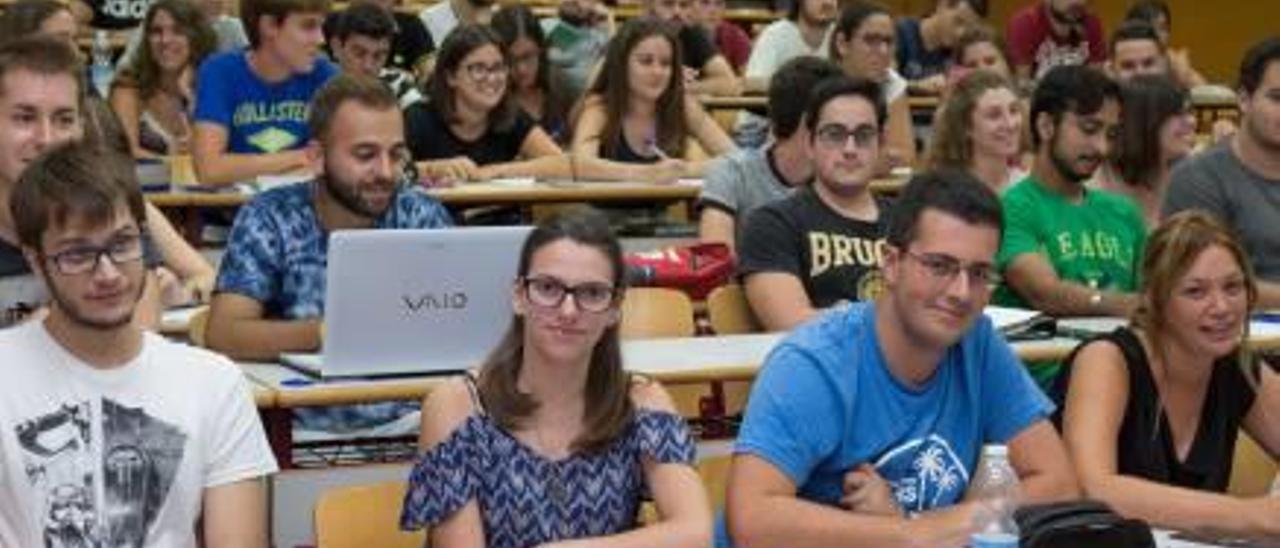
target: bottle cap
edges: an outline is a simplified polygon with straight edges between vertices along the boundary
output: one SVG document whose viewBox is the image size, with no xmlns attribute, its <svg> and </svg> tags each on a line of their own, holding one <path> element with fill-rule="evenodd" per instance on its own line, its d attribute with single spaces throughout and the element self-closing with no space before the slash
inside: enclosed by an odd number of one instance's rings
<svg viewBox="0 0 1280 548">
<path fill-rule="evenodd" d="M 1000 444 L 988 444 L 983 446 L 983 456 L 1003 457 L 1007 457 L 1008 451 L 1006 445 Z"/>
</svg>

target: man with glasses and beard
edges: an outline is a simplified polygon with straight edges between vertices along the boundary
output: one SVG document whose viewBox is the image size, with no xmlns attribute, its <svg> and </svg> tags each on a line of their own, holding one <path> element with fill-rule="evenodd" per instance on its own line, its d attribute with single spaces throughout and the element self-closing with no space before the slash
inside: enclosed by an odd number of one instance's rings
<svg viewBox="0 0 1280 548">
<path fill-rule="evenodd" d="M 1099 66 L 1106 61 L 1106 48 L 1102 24 L 1096 15 L 1088 11 L 1087 0 L 1037 0 L 1011 16 L 1006 33 L 1009 49 L 1009 55 L 1019 81 L 1026 82 L 1041 79 L 1052 67 L 1068 65 L 1090 65 Z"/>
<path fill-rule="evenodd" d="M 379 80 L 343 74 L 334 78 L 318 92 L 310 108 L 309 123 L 312 139 L 306 150 L 317 179 L 307 183 L 290 185 L 263 192 L 239 211 L 229 237 L 226 255 L 222 259 L 207 327 L 207 345 L 239 360 L 274 360 L 283 352 L 310 352 L 320 349 L 328 234 L 339 229 L 413 229 L 447 227 L 452 223 L 445 208 L 419 188 L 401 185 L 409 155 L 404 138 L 403 120 L 394 95 Z"/>
<path fill-rule="evenodd" d="M 11 192 L 9 207 L 25 258 L 47 287 L 50 299 L 46 318 L 0 331 L 0 355 L 5 356 L 5 382 L 0 385 L 0 483 L 0 546 L 267 546 L 267 499 L 264 478 L 277 469 L 243 374 L 228 359 L 142 331 L 133 320 L 144 286 L 143 240 L 146 234 L 145 210 L 131 158 L 93 144 L 75 142 L 56 146 L 30 164 Z"/>
<path fill-rule="evenodd" d="M 1055 316 L 1127 316 L 1136 305 L 1137 265 L 1142 256 L 1146 233 L 1142 215 L 1135 204 L 1123 196 L 1084 185 L 1107 155 L 1118 129 L 1122 105 L 1119 86 L 1097 69 L 1079 66 L 1053 68 L 1039 83 L 1031 104 L 1032 142 L 1037 150 L 1030 175 L 1002 194 L 1005 228 L 998 263 L 1007 284 L 997 292 L 996 301 L 1003 305 L 1036 309 Z"/>
</svg>

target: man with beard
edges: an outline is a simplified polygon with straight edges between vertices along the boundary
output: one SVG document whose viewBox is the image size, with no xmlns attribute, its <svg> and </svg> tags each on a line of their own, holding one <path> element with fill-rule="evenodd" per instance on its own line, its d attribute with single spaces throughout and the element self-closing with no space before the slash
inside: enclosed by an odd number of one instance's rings
<svg viewBox="0 0 1280 548">
<path fill-rule="evenodd" d="M 342 74 L 320 89 L 308 114 L 312 137 L 306 151 L 317 177 L 309 183 L 284 186 L 261 193 L 239 211 L 229 237 L 226 255 L 222 260 L 208 322 L 208 345 L 239 360 L 274 360 L 280 353 L 313 351 L 320 348 L 328 236 L 334 230 L 363 228 L 410 229 L 445 227 L 451 224 L 447 210 L 417 187 L 399 186 L 408 157 L 401 114 L 395 97 L 379 80 Z"/>
<path fill-rule="evenodd" d="M 282 353 L 316 351 L 321 347 L 328 240 L 330 232 L 346 229 L 414 229 L 447 227 L 452 223 L 446 210 L 419 187 L 401 185 L 409 155 L 405 142 L 403 120 L 394 95 L 379 80 L 344 74 L 334 78 L 318 92 L 310 108 L 309 121 L 312 139 L 306 150 L 317 178 L 308 183 L 289 185 L 262 193 L 238 212 L 221 265 L 207 325 L 207 345 L 239 360 L 274 360 Z M 413 404 L 387 403 L 344 407 L 306 409 L 295 413 L 299 428 L 333 432 L 349 431 L 388 424 L 416 409 Z"/>
<path fill-rule="evenodd" d="M 1016 13 L 1010 18 L 1006 34 L 1008 42 L 1010 59 L 1015 68 L 1015 73 L 1021 82 L 1041 79 L 1053 67 L 1066 65 L 1092 65 L 1099 66 L 1107 60 L 1102 26 L 1098 17 L 1087 9 L 1087 0 L 1038 0 Z"/>
<path fill-rule="evenodd" d="M 419 14 L 419 18 L 430 34 L 433 43 L 438 45 L 443 44 L 446 37 L 457 27 L 464 24 L 488 24 L 497 8 L 495 0 L 441 0 L 423 9 Z"/>
<path fill-rule="evenodd" d="M 1002 196 L 1005 228 L 998 263 L 1007 284 L 996 293 L 998 304 L 1035 309 L 1056 316 L 1127 316 L 1136 305 L 1137 267 L 1142 255 L 1146 232 L 1142 215 L 1136 205 L 1125 197 L 1084 185 L 1107 155 L 1118 128 L 1121 108 L 1120 87 L 1096 68 L 1064 65 L 1048 72 L 1036 88 L 1031 105 L 1032 140 L 1036 153 L 1030 175 L 1010 188 Z"/>
<path fill-rule="evenodd" d="M 1234 228 L 1242 240 L 1258 276 L 1259 304 L 1261 308 L 1280 308 L 1280 36 L 1273 36 L 1257 44 L 1246 53 L 1239 72 L 1239 102 L 1241 113 L 1241 127 L 1234 137 L 1184 161 L 1173 170 L 1163 210 L 1165 216 L 1187 209 L 1197 208 L 1206 210 Z"/>
<path fill-rule="evenodd" d="M 141 331 L 132 320 L 144 287 L 143 240 L 146 231 L 145 210 L 131 157 L 91 144 L 72 142 L 47 151 L 26 169 L 13 190 L 9 205 L 25 258 L 49 290 L 48 316 L 0 332 L 0 354 L 5 356 L 5 379 L 0 391 L 0 478 L 0 546 L 78 545 L 113 546 L 202 545 L 212 547 L 267 547 L 267 501 L 264 477 L 278 470 L 242 372 L 226 358 Z"/>
</svg>

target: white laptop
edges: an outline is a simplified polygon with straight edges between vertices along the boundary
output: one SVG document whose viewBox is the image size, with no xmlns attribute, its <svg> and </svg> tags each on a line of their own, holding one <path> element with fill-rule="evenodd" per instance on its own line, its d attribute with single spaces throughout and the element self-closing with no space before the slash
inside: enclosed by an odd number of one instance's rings
<svg viewBox="0 0 1280 548">
<path fill-rule="evenodd" d="M 457 372 L 478 365 L 500 339 L 512 317 L 511 288 L 517 271 L 519 251 L 532 227 L 522 226 L 408 230 L 370 230 L 338 231 L 330 237 L 326 287 L 325 335 L 322 354 L 282 354 L 282 363 L 325 378 Z"/>
</svg>

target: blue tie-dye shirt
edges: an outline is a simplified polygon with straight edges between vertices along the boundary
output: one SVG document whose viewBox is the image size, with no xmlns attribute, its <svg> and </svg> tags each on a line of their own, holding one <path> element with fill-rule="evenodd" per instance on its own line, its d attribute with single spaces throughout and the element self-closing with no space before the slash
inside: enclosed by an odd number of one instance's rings
<svg viewBox="0 0 1280 548">
<path fill-rule="evenodd" d="M 264 191 L 239 211 L 230 234 L 226 253 L 222 260 L 216 286 L 218 292 L 237 293 L 262 303 L 267 318 L 292 320 L 322 317 L 324 312 L 325 275 L 329 234 L 321 225 L 313 204 L 312 183 L 302 183 Z M 452 223 L 448 211 L 418 187 L 403 187 L 396 195 L 387 211 L 375 221 L 374 228 L 411 229 L 449 227 Z"/>
<path fill-rule="evenodd" d="M 312 182 L 289 185 L 263 192 L 239 210 L 230 234 L 226 253 L 222 259 L 215 291 L 240 294 L 262 303 L 266 318 L 293 320 L 323 317 L 328 243 L 328 233 L 321 225 L 314 206 Z M 302 409 L 295 410 L 296 426 L 309 430 L 336 432 L 352 431 L 389 423 L 417 409 L 417 402 L 395 402 L 382 404 Z M 398 191 L 387 211 L 375 221 L 374 227 L 382 229 L 448 228 L 452 223 L 448 211 L 420 188 L 405 186 Z"/>
</svg>

